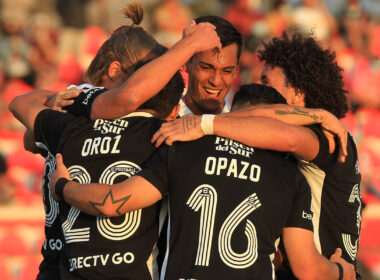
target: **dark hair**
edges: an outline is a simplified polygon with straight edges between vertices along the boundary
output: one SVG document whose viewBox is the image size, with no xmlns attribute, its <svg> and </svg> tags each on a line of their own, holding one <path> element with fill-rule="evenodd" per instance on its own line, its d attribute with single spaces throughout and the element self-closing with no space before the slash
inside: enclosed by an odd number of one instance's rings
<svg viewBox="0 0 380 280">
<path fill-rule="evenodd" d="M 305 93 L 305 106 L 309 108 L 321 108 L 330 112 L 339 118 L 343 118 L 348 110 L 346 94 L 347 92 L 344 88 L 343 78 L 341 73 L 342 69 L 337 64 L 335 58 L 335 52 L 328 50 L 324 50 L 316 41 L 312 36 L 304 36 L 298 32 L 291 34 L 284 32 L 280 37 L 275 37 L 268 42 L 263 42 L 263 49 L 259 51 L 259 59 L 271 67 L 278 67 L 282 69 L 286 78 L 286 82 L 296 90 Z"/>
<path fill-rule="evenodd" d="M 235 94 L 232 106 L 231 111 L 244 108 L 250 106 L 261 104 L 286 104 L 286 99 L 275 89 L 271 87 L 264 85 L 258 84 L 252 83 L 254 84 L 248 84 L 240 86 L 239 90 Z"/>
<path fill-rule="evenodd" d="M 0 175 L 5 174 L 7 169 L 6 161 L 4 156 L 0 154 Z"/>
<path fill-rule="evenodd" d="M 161 91 L 153 97 L 141 105 L 138 109 L 152 110 L 155 111 L 155 115 L 157 118 L 164 119 L 170 114 L 174 107 L 174 106 L 178 104 L 183 92 L 185 85 L 182 76 L 178 70 L 174 75 Z M 139 62 L 136 68 L 136 70 L 144 65 L 150 61 Z M 166 49 L 165 47 L 162 47 L 161 50 L 162 51 Z"/>
<path fill-rule="evenodd" d="M 216 31 L 220 39 L 223 48 L 230 45 L 234 43 L 236 43 L 238 47 L 237 60 L 238 63 L 241 55 L 241 54 L 243 42 L 242 40 L 242 36 L 240 33 L 230 22 L 223 18 L 218 16 L 202 16 L 197 18 L 196 17 L 195 21 L 197 24 L 203 22 L 208 22 L 212 24 L 216 27 Z"/>
<path fill-rule="evenodd" d="M 130 18 L 134 24 L 130 25 L 124 25 L 119 27 L 114 31 L 109 39 L 103 43 L 103 44 L 92 61 L 86 73 L 86 78 L 93 84 L 99 86 L 104 75 L 107 75 L 109 66 L 113 61 L 118 61 L 121 63 L 123 71 L 129 74 L 135 73 L 135 66 L 140 59 L 144 51 L 149 50 L 154 53 L 158 43 L 155 39 L 142 28 L 138 26 L 141 22 L 143 18 L 143 9 L 141 3 L 129 3 L 123 11 L 126 18 Z"/>
</svg>

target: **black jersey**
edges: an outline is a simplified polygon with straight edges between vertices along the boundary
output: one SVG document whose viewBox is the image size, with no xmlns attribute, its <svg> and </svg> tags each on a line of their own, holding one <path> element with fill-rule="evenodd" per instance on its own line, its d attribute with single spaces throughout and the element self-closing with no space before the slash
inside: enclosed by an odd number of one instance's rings
<svg viewBox="0 0 380 280">
<path fill-rule="evenodd" d="M 44 143 L 52 154 L 59 152 L 63 154 L 64 161 L 70 172 L 71 178 L 81 183 L 97 182 L 101 183 L 112 184 L 122 181 L 139 171 L 142 162 L 146 160 L 155 149 L 150 140 L 154 132 L 159 128 L 161 121 L 146 113 L 133 113 L 116 120 L 100 120 L 90 121 L 84 117 L 77 118 L 69 114 L 44 109 L 36 118 L 34 131 L 36 139 Z M 91 216 L 64 202 L 59 202 L 59 218 L 63 233 L 65 244 L 61 252 L 60 274 L 63 279 L 152 279 L 154 264 L 151 257 L 153 249 L 157 239 L 157 218 L 158 206 L 154 205 L 150 207 L 133 211 L 119 217 L 109 218 Z M 103 204 L 111 202 L 114 198 L 108 195 Z M 94 206 L 102 208 L 102 202 Z"/>
<path fill-rule="evenodd" d="M 163 146 L 149 159 L 139 175 L 151 182 L 163 195 L 169 193 L 169 243 L 161 279 L 274 279 L 273 259 L 283 227 L 297 227 L 312 230 L 311 197 L 309 186 L 294 162 L 284 159 L 283 154 L 253 148 L 225 138 L 214 136 L 207 136 L 195 141 L 184 143 L 176 143 L 171 147 Z"/>
<path fill-rule="evenodd" d="M 42 186 L 42 192 L 45 211 L 45 239 L 41 251 L 43 258 L 39 268 L 39 273 L 36 279 L 59 279 L 59 266 L 60 252 L 64 244 L 61 227 L 58 217 L 59 208 L 57 202 L 51 197 L 49 187 L 48 187 L 50 175 L 56 168 L 55 155 L 51 153 L 45 144 L 37 140 L 36 144 L 39 149 L 40 153 L 45 159 L 45 165 Z M 84 114 L 89 116 L 92 103 L 99 94 L 103 93 L 106 89 L 102 87 L 95 87 L 89 84 L 85 84 L 75 87 L 78 89 L 82 89 L 83 91 L 79 97 L 78 96 L 73 104 L 65 108 L 67 111 L 75 115 L 79 115 Z"/>
<path fill-rule="evenodd" d="M 358 157 L 355 143 L 351 135 L 348 135 L 347 151 L 348 155 L 344 163 L 337 162 L 338 149 L 332 154 L 329 153 L 329 145 L 319 125 L 314 125 L 309 127 L 318 135 L 319 141 L 319 153 L 311 163 L 303 161 L 299 161 L 299 166 L 301 171 L 307 179 L 312 191 L 312 210 L 314 214 L 313 220 L 315 244 L 320 253 L 329 258 L 334 253 L 336 248 L 341 248 L 343 251 L 342 257 L 348 262 L 356 264 L 356 260 L 361 226 L 361 206 L 360 183 L 361 177 L 358 164 Z"/>
</svg>

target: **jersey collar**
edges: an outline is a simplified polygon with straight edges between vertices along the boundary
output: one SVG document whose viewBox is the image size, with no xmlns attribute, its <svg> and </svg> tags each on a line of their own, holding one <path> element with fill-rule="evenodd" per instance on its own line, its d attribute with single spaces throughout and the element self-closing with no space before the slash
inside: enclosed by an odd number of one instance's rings
<svg viewBox="0 0 380 280">
<path fill-rule="evenodd" d="M 151 113 L 145 112 L 134 112 L 130 113 L 122 117 L 122 118 L 135 117 L 154 117 Z"/>
</svg>

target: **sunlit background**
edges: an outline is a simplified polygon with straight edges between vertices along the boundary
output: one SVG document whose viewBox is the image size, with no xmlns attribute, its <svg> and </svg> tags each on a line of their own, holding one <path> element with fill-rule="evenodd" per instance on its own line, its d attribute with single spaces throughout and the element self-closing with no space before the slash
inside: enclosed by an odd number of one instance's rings
<svg viewBox="0 0 380 280">
<path fill-rule="evenodd" d="M 41 259 L 40 250 L 44 240 L 43 228 L 44 222 L 44 213 L 41 192 L 41 184 L 44 162 L 41 156 L 31 154 L 23 149 L 24 127 L 12 117 L 7 108 L 8 104 L 13 97 L 37 88 L 56 90 L 65 89 L 68 85 L 81 83 L 82 75 L 100 46 L 114 28 L 121 24 L 131 24 L 122 15 L 121 10 L 128 1 L 118 0 L 0 0 L 0 157 L 0 246 L 0 279 L 35 279 Z M 244 36 L 245 48 L 242 54 L 239 74 L 229 98 L 241 83 L 256 82 L 263 66 L 256 57 L 256 51 L 262 40 L 279 35 L 288 28 L 296 27 L 306 33 L 312 32 L 322 44 L 336 52 L 338 64 L 342 67 L 351 110 L 344 122 L 354 136 L 358 147 L 362 180 L 362 198 L 366 206 L 363 211 L 362 230 L 358 256 L 363 279 L 380 279 L 380 0 L 290 0 L 286 1 L 254 0 L 221 1 L 211 0 L 143 0 L 145 15 L 143 26 L 165 45 L 170 46 L 180 38 L 182 30 L 193 17 L 210 14 L 223 16 L 234 24 Z"/>
</svg>

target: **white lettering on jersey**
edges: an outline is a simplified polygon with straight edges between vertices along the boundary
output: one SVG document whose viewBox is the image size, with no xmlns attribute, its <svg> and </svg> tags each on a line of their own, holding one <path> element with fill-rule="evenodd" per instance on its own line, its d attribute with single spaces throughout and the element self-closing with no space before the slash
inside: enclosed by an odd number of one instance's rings
<svg viewBox="0 0 380 280">
<path fill-rule="evenodd" d="M 109 261 L 116 265 L 119 265 L 123 263 L 130 264 L 134 262 L 135 258 L 134 254 L 131 252 L 124 252 L 126 253 L 117 252 L 112 255 L 108 254 L 107 254 L 88 256 L 82 257 L 84 256 L 69 259 L 70 268 L 69 269 L 70 272 L 83 268 L 89 268 L 99 266 L 105 266 L 107 265 Z"/>
<path fill-rule="evenodd" d="M 254 148 L 253 148 L 232 140 L 217 136 L 215 142 L 217 151 L 224 151 L 230 153 L 228 154 L 237 155 L 241 155 L 245 157 L 250 158 L 254 151 Z"/>
<path fill-rule="evenodd" d="M 237 269 L 242 269 L 251 265 L 256 261 L 258 254 L 258 243 L 256 230 L 253 222 L 246 218 L 255 210 L 262 205 L 255 192 L 242 201 L 225 220 L 220 229 L 218 239 L 218 249 L 220 257 L 227 266 Z M 218 194 L 216 190 L 212 185 L 204 184 L 197 187 L 192 193 L 186 203 L 190 208 L 196 212 L 200 212 L 200 217 L 198 243 L 197 255 L 195 263 L 196 266 L 209 266 L 214 229 L 216 211 L 218 206 Z M 246 221 L 244 233 L 247 238 L 247 247 L 244 253 L 238 253 L 233 250 L 231 242 L 233 234 L 237 228 L 245 219 Z"/>
<path fill-rule="evenodd" d="M 82 104 L 87 105 L 89 100 L 93 94 L 95 92 L 100 89 L 102 89 L 105 87 L 96 87 L 88 88 L 85 86 L 90 86 L 92 85 L 85 84 L 84 87 L 78 86 L 75 88 L 79 89 L 83 88 L 86 90 L 82 91 L 86 94 L 87 94 L 85 99 L 82 103 Z M 68 87 L 71 88 L 71 87 L 72 86 Z"/>
<path fill-rule="evenodd" d="M 208 157 L 206 161 L 205 168 L 205 174 L 210 175 L 216 175 L 220 176 L 220 175 L 224 176 L 237 178 L 245 180 L 249 180 L 253 182 L 258 182 L 260 178 L 261 170 L 260 166 L 243 161 L 239 161 L 235 158 L 230 159 L 223 157 L 217 157 L 219 158 L 212 157 Z"/>
<path fill-rule="evenodd" d="M 42 188 L 44 205 L 45 211 L 45 223 L 46 227 L 51 227 L 55 220 L 58 215 L 58 202 L 53 199 L 50 193 L 50 190 L 48 186 Z M 49 184 L 50 177 L 54 170 L 55 170 L 56 166 L 55 155 L 51 154 L 46 145 L 41 142 L 36 142 L 36 146 L 43 149 L 47 152 L 47 156 L 45 157 L 45 161 L 44 174 L 42 180 L 42 185 Z M 49 193 L 44 193 L 47 191 Z"/>
<path fill-rule="evenodd" d="M 355 203 L 355 201 L 358 201 L 357 221 L 356 226 L 357 224 L 358 234 L 360 234 L 361 214 L 361 209 L 362 205 L 361 203 L 360 188 L 359 184 L 356 184 L 353 188 L 348 201 L 350 203 Z M 357 248 L 359 239 L 358 239 L 353 243 L 351 239 L 351 235 L 343 233 L 342 235 L 342 239 L 344 244 L 345 250 L 352 260 L 356 259 L 357 252 Z"/>
<path fill-rule="evenodd" d="M 310 214 L 304 211 L 302 213 L 302 218 L 305 219 L 312 220 L 313 216 L 313 214 Z"/>
<path fill-rule="evenodd" d="M 124 214 L 124 221 L 120 224 L 114 224 L 111 220 L 111 218 L 100 216 L 96 218 L 96 226 L 99 233 L 104 237 L 111 240 L 123 240 L 132 236 L 138 229 L 141 221 L 142 209 L 138 209 Z M 71 206 L 66 221 L 62 222 L 62 228 L 66 243 L 81 242 L 86 242 L 90 241 L 90 227 L 78 228 L 75 224 L 81 212 L 78 208 Z M 104 169 L 98 183 L 113 185 L 116 178 L 122 176 L 130 177 L 142 169 L 139 166 L 132 162 L 126 161 L 119 161 L 113 163 Z M 68 168 L 72 179 L 77 181 L 82 184 L 89 183 L 91 182 L 91 177 L 87 170 L 83 166 L 75 165 Z"/>
<path fill-rule="evenodd" d="M 195 265 L 202 266 L 208 266 L 209 264 L 210 255 L 213 236 L 216 209 L 217 205 L 217 194 L 215 189 L 210 185 L 205 184 L 197 187 L 193 192 L 186 204 L 193 210 L 196 212 L 200 211 L 200 226 L 198 244 L 198 250 Z"/>
<path fill-rule="evenodd" d="M 97 119 L 94 124 L 93 126 L 94 130 L 99 131 L 103 134 L 109 133 L 120 134 L 124 129 L 128 127 L 129 122 L 121 119 L 111 120 L 109 120 Z"/>
<path fill-rule="evenodd" d="M 114 137 L 113 138 L 108 136 L 103 137 L 89 138 L 85 140 L 82 149 L 81 153 L 82 157 L 85 157 L 90 155 L 107 154 L 111 153 L 112 154 L 118 154 L 121 152 L 118 148 L 119 143 L 122 135 L 118 135 Z"/>
<path fill-rule="evenodd" d="M 236 269 L 243 269 L 248 267 L 255 263 L 258 255 L 258 243 L 256 229 L 252 221 L 248 219 L 246 219 L 248 215 L 254 211 L 262 205 L 255 192 L 249 196 L 238 205 L 227 218 L 224 222 L 219 233 L 218 244 L 219 253 L 222 260 L 225 264 Z M 245 251 L 241 253 L 235 252 L 232 247 L 232 236 L 238 225 L 246 218 L 245 235 L 247 239 L 247 247 Z"/>
<path fill-rule="evenodd" d="M 45 239 L 44 242 L 43 246 L 44 250 L 46 250 L 48 245 L 50 250 L 55 250 L 60 251 L 62 249 L 63 245 L 62 241 L 59 239 Z"/>
</svg>

